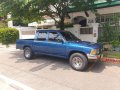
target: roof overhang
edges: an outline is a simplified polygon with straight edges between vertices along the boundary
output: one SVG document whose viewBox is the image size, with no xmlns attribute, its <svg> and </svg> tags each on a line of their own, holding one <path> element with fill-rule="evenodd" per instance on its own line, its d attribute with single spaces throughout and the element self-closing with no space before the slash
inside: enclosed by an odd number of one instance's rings
<svg viewBox="0 0 120 90">
<path fill-rule="evenodd" d="M 98 9 L 111 7 L 116 6 L 120 6 L 120 0 L 117 1 L 117 0 L 116 1 L 108 2 L 99 3 L 95 4 L 95 8 Z M 68 13 L 79 12 L 80 10 L 74 6 L 75 7 L 70 7 Z"/>
</svg>

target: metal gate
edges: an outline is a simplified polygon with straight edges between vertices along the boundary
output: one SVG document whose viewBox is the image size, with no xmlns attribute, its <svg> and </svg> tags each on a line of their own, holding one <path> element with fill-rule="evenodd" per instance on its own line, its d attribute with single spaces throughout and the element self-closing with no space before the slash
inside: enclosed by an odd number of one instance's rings
<svg viewBox="0 0 120 90">
<path fill-rule="evenodd" d="M 116 35 L 117 35 L 115 39 L 120 41 L 120 26 L 110 26 L 113 31 L 112 33 Z M 99 27 L 98 30 L 98 37 L 102 36 L 104 31 L 103 32 L 104 28 L 103 27 Z"/>
</svg>

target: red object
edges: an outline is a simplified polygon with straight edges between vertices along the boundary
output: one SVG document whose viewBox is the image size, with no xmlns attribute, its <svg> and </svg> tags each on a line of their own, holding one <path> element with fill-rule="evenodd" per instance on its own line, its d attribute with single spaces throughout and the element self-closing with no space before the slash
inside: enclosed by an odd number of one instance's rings
<svg viewBox="0 0 120 90">
<path fill-rule="evenodd" d="M 103 57 L 105 58 L 101 58 L 101 61 L 106 62 L 116 63 L 120 63 L 120 59 L 112 58 L 107 58 Z"/>
</svg>

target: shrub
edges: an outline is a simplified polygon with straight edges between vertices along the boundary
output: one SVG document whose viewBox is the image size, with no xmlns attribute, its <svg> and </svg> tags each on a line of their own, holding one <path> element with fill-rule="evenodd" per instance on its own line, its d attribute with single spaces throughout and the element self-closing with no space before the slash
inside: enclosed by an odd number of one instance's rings
<svg viewBox="0 0 120 90">
<path fill-rule="evenodd" d="M 73 27 L 73 24 L 71 23 L 66 23 L 65 26 L 65 28 L 69 28 Z"/>
<path fill-rule="evenodd" d="M 0 30 L 0 43 L 2 43 L 2 35 L 4 31 L 4 29 L 2 27 Z"/>
<path fill-rule="evenodd" d="M 73 27 L 73 24 L 71 23 L 65 23 L 64 26 L 64 28 L 69 28 Z M 58 23 L 57 28 L 60 28 L 60 25 Z"/>
<path fill-rule="evenodd" d="M 6 21 L 0 21 L 0 28 L 4 28 L 8 26 L 7 25 Z"/>
<path fill-rule="evenodd" d="M 115 47 L 120 46 L 120 42 L 116 40 L 112 40 L 114 41 L 111 41 L 112 46 Z"/>
<path fill-rule="evenodd" d="M 7 45 L 12 44 L 16 42 L 16 38 L 17 40 L 19 36 L 19 34 L 18 30 L 17 30 L 13 28 L 1 28 L 0 31 L 0 40 L 2 44 L 6 44 Z"/>
<path fill-rule="evenodd" d="M 120 13 L 119 13 L 114 16 L 116 17 L 110 17 L 110 19 L 103 23 L 100 23 L 100 26 L 102 26 L 102 32 L 99 36 L 98 38 L 98 42 L 105 44 L 103 45 L 105 46 L 112 46 L 111 49 L 108 48 L 110 47 L 107 47 L 107 50 L 115 50 L 116 47 L 120 47 L 120 26 L 118 24 L 120 16 Z"/>
</svg>

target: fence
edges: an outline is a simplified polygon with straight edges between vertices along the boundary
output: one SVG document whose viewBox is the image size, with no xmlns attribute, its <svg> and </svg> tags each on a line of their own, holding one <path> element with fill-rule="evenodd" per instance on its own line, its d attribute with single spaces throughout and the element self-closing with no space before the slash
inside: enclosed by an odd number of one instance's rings
<svg viewBox="0 0 120 90">
<path fill-rule="evenodd" d="M 113 38 L 120 41 L 120 26 L 112 26 L 110 27 L 112 31 L 113 29 L 112 33 L 116 36 Z M 99 37 L 103 35 L 103 32 L 104 28 L 103 27 L 99 27 L 98 29 L 98 33 Z"/>
<path fill-rule="evenodd" d="M 19 39 L 32 39 L 36 36 L 35 35 L 37 29 L 34 27 L 13 27 L 19 30 Z"/>
</svg>

